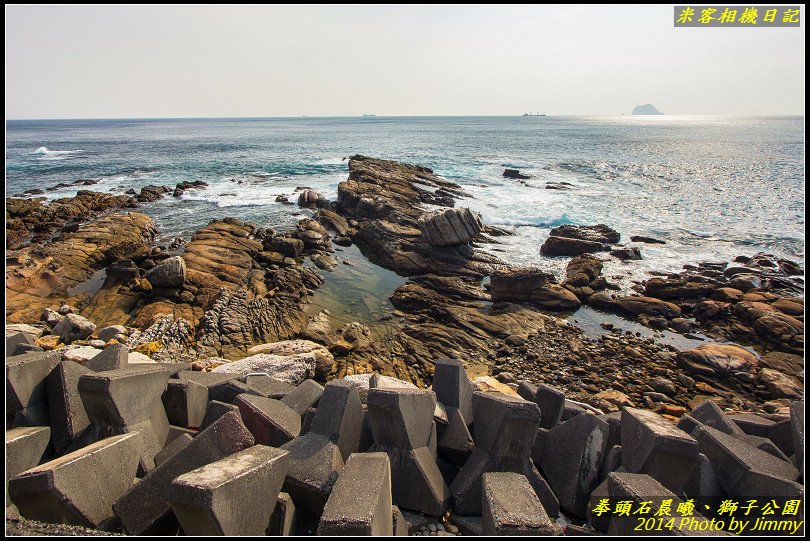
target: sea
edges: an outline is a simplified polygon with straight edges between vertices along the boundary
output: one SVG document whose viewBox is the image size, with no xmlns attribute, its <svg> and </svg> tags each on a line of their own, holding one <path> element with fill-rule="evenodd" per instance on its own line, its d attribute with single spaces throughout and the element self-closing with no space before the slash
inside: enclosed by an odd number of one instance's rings
<svg viewBox="0 0 810 541">
<path fill-rule="evenodd" d="M 143 205 L 141 211 L 154 216 L 163 240 L 186 237 L 215 218 L 234 217 L 279 230 L 293 227 L 308 211 L 275 201 L 280 194 L 296 202 L 298 189 L 310 187 L 335 200 L 338 183 L 347 178 L 349 156 L 359 154 L 422 165 L 461 185 L 469 196 L 456 203 L 479 212 L 485 223 L 509 229 L 515 234 L 498 238 L 499 243 L 486 247 L 508 264 L 539 267 L 562 276 L 568 258 L 547 258 L 538 251 L 552 227 L 565 224 L 606 224 L 621 232 L 623 242 L 638 234 L 662 239 L 666 244 L 638 244 L 643 260 L 623 262 L 607 256 L 605 274 L 626 290 L 656 271 L 673 271 L 703 261 L 722 261 L 763 251 L 795 260 L 804 259 L 804 117 L 656 116 L 610 116 L 572 117 L 554 115 L 502 117 L 399 117 L 65 120 L 6 121 L 6 193 L 15 194 L 39 187 L 48 200 L 73 195 L 81 188 L 118 194 L 150 184 L 174 186 L 177 182 L 203 180 L 210 186 Z M 352 269 L 331 281 L 335 303 L 356 280 L 368 288 L 372 316 L 403 278 L 370 263 L 354 248 L 340 254 Z M 517 169 L 531 177 L 523 182 L 503 177 L 504 168 Z M 93 186 L 51 187 L 81 179 L 98 179 Z"/>
</svg>

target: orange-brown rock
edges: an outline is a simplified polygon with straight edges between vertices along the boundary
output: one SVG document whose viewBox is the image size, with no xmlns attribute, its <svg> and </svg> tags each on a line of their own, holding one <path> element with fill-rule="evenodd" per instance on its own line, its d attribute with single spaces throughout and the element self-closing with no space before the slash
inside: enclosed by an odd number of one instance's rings
<svg viewBox="0 0 810 541">
<path fill-rule="evenodd" d="M 87 294 L 81 294 L 77 287 L 89 280 L 95 272 L 115 261 L 145 253 L 155 234 L 154 222 L 148 216 L 137 213 L 108 215 L 82 226 L 76 232 L 64 233 L 56 241 L 40 246 L 28 246 L 9 253 L 6 275 L 6 292 L 7 296 L 6 313 L 9 322 L 37 321 L 43 308 L 57 308 L 64 304 L 83 304 L 74 300 L 87 300 Z M 105 324 L 121 323 L 121 321 L 104 321 Z"/>
</svg>

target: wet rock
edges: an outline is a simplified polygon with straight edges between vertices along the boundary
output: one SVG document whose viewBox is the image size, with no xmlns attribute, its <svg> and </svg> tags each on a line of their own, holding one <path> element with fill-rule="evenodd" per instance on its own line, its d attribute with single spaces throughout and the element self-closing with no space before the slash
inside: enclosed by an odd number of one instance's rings
<svg viewBox="0 0 810 541">
<path fill-rule="evenodd" d="M 528 175 L 520 173 L 520 171 L 516 169 L 510 169 L 508 168 L 504 170 L 502 176 L 505 178 L 515 179 L 519 179 L 523 180 L 532 178 Z"/>
<path fill-rule="evenodd" d="M 615 230 L 604 224 L 599 224 L 591 226 L 563 225 L 553 228 L 550 232 L 550 236 L 578 239 L 606 244 L 614 244 L 620 242 L 620 234 Z"/>
<path fill-rule="evenodd" d="M 616 298 L 614 302 L 625 311 L 637 315 L 641 315 L 656 316 L 670 319 L 681 316 L 681 309 L 676 305 L 657 298 L 642 296 L 625 296 Z"/>
<path fill-rule="evenodd" d="M 539 250 L 543 255 L 552 256 L 574 256 L 586 253 L 593 253 L 607 250 L 606 246 L 600 242 L 589 240 L 556 236 L 549 236 Z"/>
<path fill-rule="evenodd" d="M 621 248 L 617 248 L 610 251 L 611 255 L 619 259 L 624 261 L 633 260 L 641 260 L 642 258 L 640 249 L 633 247 L 623 247 Z"/>
<path fill-rule="evenodd" d="M 575 257 L 570 260 L 566 268 L 566 279 L 565 283 L 578 287 L 587 286 L 600 277 L 603 268 L 603 264 L 599 259 L 592 255 L 588 254 L 584 254 Z"/>
<path fill-rule="evenodd" d="M 636 242 L 652 244 L 666 244 L 665 241 L 651 237 L 645 236 L 635 235 L 630 237 L 631 242 Z"/>
<path fill-rule="evenodd" d="M 298 205 L 304 207 L 319 207 L 328 208 L 329 203 L 325 196 L 319 193 L 318 191 L 310 189 L 305 189 L 300 194 L 298 200 Z"/>
</svg>

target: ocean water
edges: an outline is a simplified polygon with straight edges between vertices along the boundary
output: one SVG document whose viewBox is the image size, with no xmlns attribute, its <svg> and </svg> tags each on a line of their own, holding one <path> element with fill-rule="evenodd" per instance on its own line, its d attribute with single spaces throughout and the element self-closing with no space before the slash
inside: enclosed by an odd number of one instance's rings
<svg viewBox="0 0 810 541">
<path fill-rule="evenodd" d="M 9 195 L 85 178 L 101 179 L 96 185 L 48 191 L 45 198 L 65 197 L 82 188 L 117 193 L 149 184 L 172 185 L 185 180 L 203 180 L 211 186 L 145 205 L 142 210 L 154 216 L 164 237 L 187 236 L 213 218 L 233 216 L 278 229 L 294 225 L 307 211 L 274 202 L 281 193 L 296 201 L 295 188 L 312 187 L 334 200 L 339 182 L 347 178 L 347 158 L 355 153 L 424 165 L 461 185 L 472 197 L 457 203 L 480 212 L 486 223 L 510 228 L 516 234 L 489 248 L 510 264 L 538 266 L 562 274 L 568 258 L 547 258 L 538 253 L 541 245 L 554 225 L 605 223 L 619 230 L 624 240 L 637 233 L 666 240 L 666 245 L 640 245 L 644 260 L 624 263 L 607 257 L 606 273 L 626 288 L 655 270 L 678 270 L 683 264 L 709 260 L 725 260 L 764 251 L 795 259 L 804 258 L 804 117 L 615 116 L 609 117 L 545 117 L 409 117 L 7 121 L 6 188 Z M 532 177 L 523 183 L 501 177 L 504 167 L 519 169 Z M 570 190 L 545 189 L 548 182 L 570 182 Z"/>
</svg>

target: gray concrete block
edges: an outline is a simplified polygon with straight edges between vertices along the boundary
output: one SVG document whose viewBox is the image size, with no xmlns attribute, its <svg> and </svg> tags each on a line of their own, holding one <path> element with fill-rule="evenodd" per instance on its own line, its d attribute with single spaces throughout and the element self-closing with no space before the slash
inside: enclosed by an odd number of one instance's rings
<svg viewBox="0 0 810 541">
<path fill-rule="evenodd" d="M 43 352 L 44 350 L 40 347 L 34 344 L 22 343 L 15 346 L 12 352 L 12 356 L 35 352 Z"/>
<path fill-rule="evenodd" d="M 35 352 L 6 358 L 6 403 L 7 419 L 10 412 L 13 417 L 16 412 L 30 408 L 43 407 L 47 408 L 46 387 L 46 378 L 60 361 L 61 357 L 58 352 L 51 351 L 47 352 Z M 47 424 L 47 411 L 45 411 L 45 420 L 43 424 Z"/>
<path fill-rule="evenodd" d="M 482 474 L 482 535 L 553 535 L 559 532 L 543 507 L 525 476 L 509 472 L 491 472 Z"/>
<path fill-rule="evenodd" d="M 441 458 L 437 458 L 436 462 L 442 477 L 446 485 L 449 487 L 455 479 L 458 474 L 461 468 Z"/>
<path fill-rule="evenodd" d="M 85 367 L 94 372 L 101 372 L 122 369 L 128 367 L 128 359 L 129 353 L 125 345 L 119 344 L 115 344 L 105 348 L 105 349 L 84 363 Z"/>
<path fill-rule="evenodd" d="M 160 402 L 160 398 L 168 382 L 169 374 L 159 367 L 139 368 L 129 368 L 81 375 L 79 380 L 78 389 L 89 418 L 92 421 L 111 426 L 129 426 L 148 420 L 155 413 L 154 405 Z"/>
<path fill-rule="evenodd" d="M 256 445 L 176 477 L 172 483 L 169 502 L 185 534 L 193 536 L 216 535 L 262 535 L 267 531 L 272 513 L 287 470 L 287 451 L 262 445 Z"/>
<path fill-rule="evenodd" d="M 562 414 L 560 418 L 560 422 L 566 421 L 578 415 L 583 414 L 588 412 L 588 410 L 580 405 L 568 400 L 565 400 Z"/>
<path fill-rule="evenodd" d="M 617 445 L 621 445 L 621 411 L 617 411 L 596 416 L 608 424 L 608 436 L 606 444 L 606 448 L 609 449 Z"/>
<path fill-rule="evenodd" d="M 169 423 L 176 426 L 196 428 L 200 427 L 206 412 L 208 401 L 208 388 L 192 381 L 170 379 L 162 396 L 162 400 Z"/>
<path fill-rule="evenodd" d="M 213 400 L 209 400 L 207 405 L 205 414 L 201 422 L 199 430 L 201 431 L 207 428 L 223 415 L 228 412 L 236 412 L 238 416 L 240 414 L 238 406 L 228 403 Z"/>
<path fill-rule="evenodd" d="M 77 363 L 70 361 L 59 362 L 46 379 L 46 390 L 48 399 L 50 423 L 53 431 L 52 437 L 55 451 L 60 454 L 67 449 L 76 437 L 89 426 L 90 422 L 81 399 L 78 388 L 79 379 L 82 375 L 91 373 L 91 370 Z"/>
<path fill-rule="evenodd" d="M 391 472 L 388 455 L 384 453 L 355 453 L 350 456 L 330 495 L 323 512 L 318 529 L 318 535 L 393 535 Z"/>
<path fill-rule="evenodd" d="M 18 427 L 7 430 L 5 435 L 6 441 L 6 481 L 22 472 L 35 467 L 45 459 L 51 439 L 51 428 L 47 426 L 38 426 L 34 427 Z"/>
<path fill-rule="evenodd" d="M 136 535 L 164 532 L 177 523 L 168 501 L 172 490 L 171 482 L 178 476 L 254 445 L 254 439 L 235 412 L 228 412 L 206 429 L 200 432 L 186 448 L 176 454 L 147 474 L 145 478 L 136 484 L 112 505 L 115 513 L 128 533 Z"/>
<path fill-rule="evenodd" d="M 651 509 L 655 510 L 659 508 L 663 500 L 671 500 L 672 517 L 678 517 L 677 508 L 682 500 L 660 483 L 647 474 L 636 474 L 621 472 L 614 472 L 609 475 L 607 481 L 609 498 L 611 503 L 621 501 L 632 501 L 634 510 L 643 501 L 650 502 Z M 620 516 L 616 515 L 611 518 L 608 535 L 617 535 L 628 536 L 639 535 L 635 529 L 639 523 L 639 516 L 631 514 L 630 516 Z M 674 528 L 665 533 L 673 535 L 727 535 L 721 530 L 702 530 L 696 529 L 690 530 L 690 521 L 676 519 L 673 524 Z M 703 517 L 698 512 L 688 516 L 693 516 L 698 522 L 703 522 Z"/>
<path fill-rule="evenodd" d="M 552 386 L 545 384 L 539 384 L 533 400 L 537 404 L 541 411 L 540 427 L 550 429 L 558 425 L 561 421 L 565 405 L 565 395 L 562 391 Z"/>
<path fill-rule="evenodd" d="M 397 505 L 392 505 L 393 536 L 408 536 L 409 534 L 407 522 L 402 512 Z"/>
<path fill-rule="evenodd" d="M 304 381 L 283 397 L 280 401 L 296 412 L 301 417 L 305 414 L 308 408 L 317 406 L 324 391 L 324 387 L 313 380 L 309 379 Z"/>
<path fill-rule="evenodd" d="M 313 407 L 314 408 L 309 408 L 302 418 L 301 427 L 301 436 L 307 433 L 311 430 L 312 424 L 317 413 L 317 409 Z"/>
<path fill-rule="evenodd" d="M 441 473 L 430 451 L 426 446 L 415 449 L 409 449 L 375 444 L 370 448 L 370 452 L 383 452 L 387 453 L 391 463 L 393 502 L 401 508 L 417 511 L 432 516 L 442 516 L 447 509 L 450 495 Z"/>
<path fill-rule="evenodd" d="M 589 496 L 599 482 L 608 434 L 608 424 L 594 415 L 579 415 L 551 429 L 546 436 L 544 451 L 540 461 L 540 469 L 557 497 L 561 508 L 577 516 L 584 517 Z"/>
<path fill-rule="evenodd" d="M 190 434 L 182 434 L 166 444 L 154 457 L 154 462 L 156 466 L 158 466 L 165 462 L 177 453 L 183 450 L 192 442 L 193 438 Z"/>
<path fill-rule="evenodd" d="M 647 473 L 674 493 L 681 494 L 685 483 L 697 459 L 698 445 L 694 438 L 676 427 L 659 415 L 649 411 L 626 407 L 622 412 L 621 429 L 622 453 L 622 464 L 627 473 Z"/>
<path fill-rule="evenodd" d="M 530 459 L 521 457 L 507 457 L 491 456 L 480 449 L 476 448 L 449 488 L 452 496 L 452 507 L 455 512 L 461 515 L 478 515 L 482 512 L 481 503 L 481 483 L 483 474 L 489 472 L 512 472 L 524 475 L 528 480 L 549 516 L 556 518 L 559 514 L 559 503 L 556 496 Z"/>
<path fill-rule="evenodd" d="M 501 393 L 494 392 L 474 392 L 473 401 L 475 421 L 474 427 L 476 447 L 491 455 L 530 457 L 534 439 L 526 437 L 526 434 L 536 434 L 540 418 L 540 410 L 537 404 Z"/>
<path fill-rule="evenodd" d="M 364 411 L 357 389 L 349 383 L 341 380 L 335 380 L 327 383 L 322 394 L 310 428 L 310 432 L 324 436 L 337 445 L 345 461 L 353 453 L 357 453 L 363 425 Z"/>
<path fill-rule="evenodd" d="M 453 407 L 459 409 L 463 417 L 468 424 L 472 424 L 474 420 L 472 401 L 473 390 L 463 364 L 459 359 L 439 359 L 435 365 L 432 388 L 436 396 L 436 400 L 447 407 Z"/>
<path fill-rule="evenodd" d="M 745 434 L 754 435 L 767 438 L 769 433 L 770 427 L 774 425 L 774 421 L 752 413 L 735 413 L 727 415 L 729 416 Z"/>
<path fill-rule="evenodd" d="M 266 375 L 248 375 L 243 378 L 246 386 L 260 395 L 279 400 L 283 398 L 296 388 L 287 382 L 270 377 Z"/>
<path fill-rule="evenodd" d="M 436 402 L 435 393 L 425 390 L 397 389 L 370 389 L 367 399 L 367 416 L 369 420 L 375 444 L 411 449 L 427 446 L 432 429 L 432 421 Z"/>
<path fill-rule="evenodd" d="M 531 457 L 533 463 L 539 467 L 543 455 L 545 444 L 545 440 L 549 431 L 548 429 L 542 428 L 538 428 L 533 445 L 532 444 Z"/>
<path fill-rule="evenodd" d="M 794 445 L 792 424 L 790 418 L 779 421 L 777 421 L 769 428 L 767 437 L 787 456 L 795 454 L 796 450 Z"/>
<path fill-rule="evenodd" d="M 451 513 L 449 521 L 456 526 L 461 534 L 467 536 L 483 536 L 483 520 L 480 515 L 474 516 L 469 516 L 459 515 L 455 513 Z"/>
<path fill-rule="evenodd" d="M 615 445 L 609 449 L 605 455 L 599 479 L 600 483 L 606 480 L 607 476 L 611 473 L 618 470 L 622 467 L 621 460 L 621 446 Z"/>
<path fill-rule="evenodd" d="M 784 455 L 784 454 L 770 439 L 758 436 L 743 434 L 742 436 L 738 436 L 740 440 L 750 445 L 768 453 L 777 458 L 790 462 L 790 458 Z"/>
<path fill-rule="evenodd" d="M 429 450 L 434 461 L 438 460 L 438 456 L 437 452 L 438 446 L 438 440 L 437 425 L 435 420 L 431 422 L 431 430 L 427 446 L 428 450 Z"/>
<path fill-rule="evenodd" d="M 23 472 L 9 481 L 9 495 L 23 517 L 31 520 L 88 526 L 97 526 L 113 517 L 112 503 L 133 486 L 141 448 L 141 437 L 135 433 L 108 438 Z"/>
<path fill-rule="evenodd" d="M 716 507 L 717 503 L 724 497 L 724 493 L 720 485 L 711 463 L 705 454 L 700 453 L 693 469 L 688 479 L 684 489 L 684 493 L 687 498 L 695 499 L 696 509 L 705 509 L 705 506 Z"/>
<path fill-rule="evenodd" d="M 174 426 L 170 425 L 168 435 L 167 433 L 166 446 L 170 443 L 175 439 L 183 435 L 187 435 L 193 438 L 199 432 L 196 430 Z M 238 413 L 238 408 L 236 410 Z"/>
<path fill-rule="evenodd" d="M 191 381 L 205 386 L 210 389 L 213 386 L 238 378 L 237 374 L 184 370 L 175 374 L 176 379 Z"/>
<path fill-rule="evenodd" d="M 793 441 L 795 454 L 799 461 L 799 468 L 804 471 L 805 426 L 805 422 L 804 401 L 795 401 L 790 405 L 791 423 L 791 432 L 793 437 Z"/>
<path fill-rule="evenodd" d="M 453 407 L 447 407 L 446 410 L 449 422 L 438 438 L 437 452 L 439 456 L 450 463 L 460 467 L 464 464 L 471 454 L 475 446 L 473 439 L 468 428 L 468 424 L 459 410 Z"/>
<path fill-rule="evenodd" d="M 318 434 L 309 433 L 283 445 L 282 449 L 288 451 L 289 466 L 286 478 L 282 489 L 289 494 L 297 507 L 318 514 L 322 512 L 330 493 L 344 466 L 344 462 L 339 448 L 327 438 Z"/>
<path fill-rule="evenodd" d="M 281 401 L 249 394 L 241 394 L 234 399 L 234 404 L 238 407 L 243 421 L 254 437 L 257 443 L 277 447 L 299 436 L 301 428 L 301 416 Z"/>
<path fill-rule="evenodd" d="M 615 502 L 611 502 L 608 490 L 608 482 L 606 478 L 594 489 L 590 495 L 585 517 L 589 526 L 598 532 L 606 533 L 609 527 Z M 600 512 L 595 512 L 599 503 L 606 500 L 612 511 Z"/>
<path fill-rule="evenodd" d="M 726 415 L 714 401 L 710 400 L 706 400 L 702 402 L 690 412 L 690 416 L 699 422 L 728 434 L 738 436 L 745 434 L 734 421 Z"/>
<path fill-rule="evenodd" d="M 30 335 L 23 333 L 19 332 L 17 333 L 6 337 L 6 357 L 10 357 L 14 355 L 14 352 L 18 345 L 35 345 L 34 339 Z"/>
<path fill-rule="evenodd" d="M 236 379 L 231 379 L 226 381 L 207 386 L 209 388 L 208 399 L 226 403 L 234 403 L 236 397 L 241 394 L 245 394 L 257 396 L 262 396 L 254 389 L 249 387 L 244 383 Z"/>
<path fill-rule="evenodd" d="M 277 498 L 275 507 L 271 516 L 269 525 L 266 534 L 270 536 L 288 536 L 295 535 L 295 526 L 297 522 L 297 510 L 290 495 L 285 492 L 280 492 Z"/>
<path fill-rule="evenodd" d="M 743 499 L 786 496 L 794 493 L 801 488 L 796 482 L 800 476 L 799 471 L 790 463 L 775 457 L 766 452 L 751 446 L 739 439 L 707 426 L 702 426 L 695 430 L 695 436 L 699 444 L 700 452 L 706 455 L 710 462 L 723 491 L 733 498 Z"/>
</svg>

